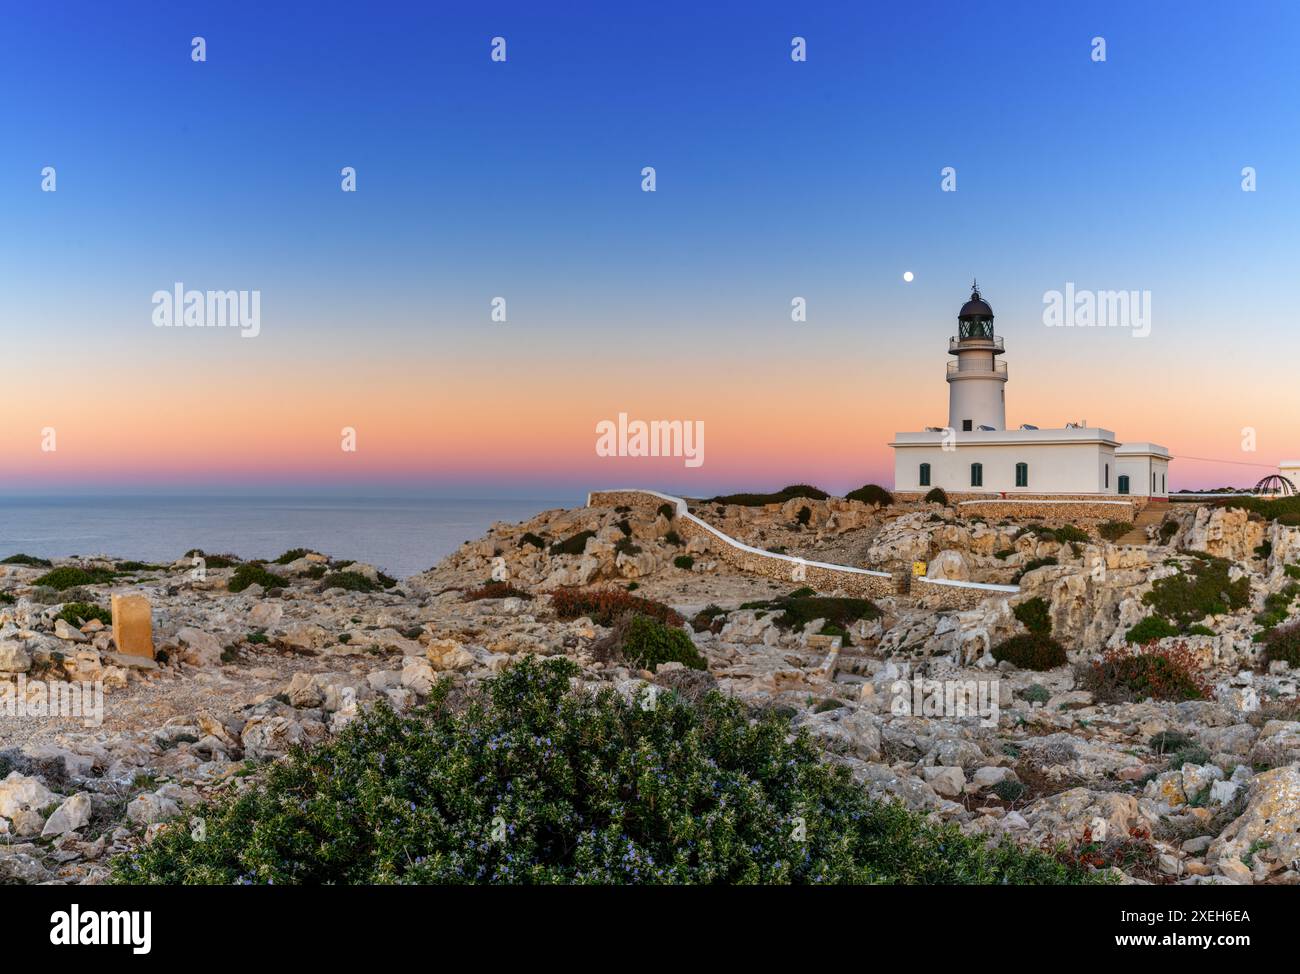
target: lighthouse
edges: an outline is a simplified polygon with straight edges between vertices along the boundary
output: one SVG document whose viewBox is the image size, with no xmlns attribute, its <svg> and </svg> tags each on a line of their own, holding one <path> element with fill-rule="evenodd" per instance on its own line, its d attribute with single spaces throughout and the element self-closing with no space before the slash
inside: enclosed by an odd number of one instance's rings
<svg viewBox="0 0 1300 974">
<path fill-rule="evenodd" d="M 1117 499 L 1124 495 L 1162 497 L 1168 493 L 1167 472 L 1172 456 L 1166 447 L 1150 442 L 1121 442 L 1112 431 L 1072 419 L 1058 426 L 1023 423 L 1009 430 L 1006 424 L 1005 390 L 1008 376 L 1002 339 L 995 334 L 993 310 L 973 283 L 970 298 L 959 310 L 957 335 L 950 337 L 948 351 L 955 360 L 948 363 L 949 414 L 947 426 L 927 425 L 922 431 L 898 432 L 890 445 L 895 451 L 895 495 L 922 498 L 938 487 L 957 501 L 996 497 L 999 504 L 1007 504 L 1012 496 L 1060 501 L 1066 499 L 1104 500 L 1109 506 L 1097 508 L 1097 517 L 1112 518 L 1126 502 Z"/>
<path fill-rule="evenodd" d="M 997 360 L 1005 351 L 1003 340 L 994 334 L 994 316 L 990 305 L 981 297 L 977 284 L 973 282 L 971 298 L 961 308 L 958 318 L 958 334 L 949 340 L 949 354 L 956 358 L 947 364 L 947 381 L 949 385 L 949 427 L 956 431 L 1005 430 L 1005 386 L 1008 376 L 1006 363 Z"/>
</svg>

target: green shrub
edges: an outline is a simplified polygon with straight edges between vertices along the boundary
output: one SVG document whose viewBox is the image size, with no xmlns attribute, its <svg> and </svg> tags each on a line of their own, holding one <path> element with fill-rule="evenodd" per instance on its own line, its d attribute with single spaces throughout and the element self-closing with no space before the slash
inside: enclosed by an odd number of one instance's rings
<svg viewBox="0 0 1300 974">
<path fill-rule="evenodd" d="M 1133 527 L 1132 522 L 1110 520 L 1099 524 L 1097 530 L 1099 535 L 1104 539 L 1110 541 L 1116 541 L 1128 533 Z"/>
<path fill-rule="evenodd" d="M 14 596 L 7 592 L 0 592 L 0 604 L 15 604 L 16 600 Z"/>
<path fill-rule="evenodd" d="M 1271 593 L 1265 597 L 1263 611 L 1254 617 L 1254 621 L 1265 628 L 1270 629 L 1286 621 L 1290 614 L 1291 604 L 1300 593 L 1300 585 L 1289 583 L 1278 592 Z"/>
<path fill-rule="evenodd" d="M 1143 602 L 1169 621 L 1181 627 L 1200 621 L 1208 615 L 1223 614 L 1243 608 L 1249 603 L 1250 587 L 1249 577 L 1245 575 L 1235 581 L 1229 581 L 1230 562 L 1225 559 L 1197 554 L 1191 563 L 1179 574 L 1155 580 L 1151 591 L 1144 595 Z"/>
<path fill-rule="evenodd" d="M 1163 542 L 1167 542 L 1177 533 L 1179 525 L 1176 521 L 1171 520 L 1167 520 L 1161 523 L 1159 530 L 1159 536 Z"/>
<path fill-rule="evenodd" d="M 806 506 L 802 506 L 796 513 L 796 520 L 799 525 L 806 526 L 810 523 L 812 515 L 812 509 Z"/>
<path fill-rule="evenodd" d="M 547 546 L 545 540 L 533 532 L 527 532 L 521 536 L 518 546 L 522 547 L 526 544 L 542 550 Z"/>
<path fill-rule="evenodd" d="M 1265 662 L 1284 661 L 1292 668 L 1300 668 L 1300 621 L 1272 629 L 1263 640 Z"/>
<path fill-rule="evenodd" d="M 32 567 L 52 567 L 52 563 L 49 560 L 28 555 L 21 553 L 17 553 L 0 560 L 0 564 L 13 565 L 20 565 Z"/>
<path fill-rule="evenodd" d="M 1052 629 L 1052 625 L 1048 603 L 1040 597 L 1036 596 L 1014 607 L 1013 612 L 1016 619 L 1022 623 L 1029 632 L 1050 635 Z"/>
<path fill-rule="evenodd" d="M 320 590 L 324 591 L 334 588 L 363 593 L 372 593 L 380 586 L 362 573 L 354 571 L 334 571 L 327 574 L 321 579 Z"/>
<path fill-rule="evenodd" d="M 675 530 L 669 530 L 664 536 L 665 542 L 674 546 L 679 547 L 683 544 L 682 540 Z"/>
<path fill-rule="evenodd" d="M 564 659 L 523 660 L 457 707 L 442 684 L 426 706 L 400 716 L 383 706 L 365 713 L 329 742 L 273 763 L 251 787 L 198 806 L 136 851 L 111 862 L 114 882 L 160 884 L 789 884 L 793 883 L 1046 884 L 1103 882 L 1105 878 L 1040 851 L 962 834 L 956 825 L 938 825 L 902 806 L 873 801 L 844 768 L 822 762 L 819 746 L 772 711 L 753 719 L 738 702 L 711 692 L 694 705 L 673 692 L 663 692 L 652 709 L 605 689 L 596 694 L 569 686 L 577 668 Z M 194 815 L 207 824 L 200 842 L 186 823 Z"/>
<path fill-rule="evenodd" d="M 560 619 L 571 619 L 587 616 L 598 625 L 611 626 L 625 614 L 645 615 L 672 626 L 684 625 L 684 619 L 674 610 L 665 604 L 648 599 L 632 596 L 628 592 L 616 589 L 590 590 L 586 591 L 574 588 L 561 588 L 551 594 L 552 608 Z"/>
<path fill-rule="evenodd" d="M 928 503 L 937 503 L 946 507 L 949 503 L 948 497 L 946 493 L 942 488 L 934 487 L 924 496 L 924 501 Z"/>
<path fill-rule="evenodd" d="M 233 593 L 242 591 L 255 584 L 266 590 L 288 586 L 287 580 L 268 571 L 260 565 L 244 564 L 238 567 L 228 583 L 228 590 Z"/>
<path fill-rule="evenodd" d="M 1077 543 L 1081 544 L 1089 541 L 1090 537 L 1087 532 L 1073 524 L 1066 524 L 1054 529 L 1052 533 L 1056 540 L 1062 543 Z"/>
<path fill-rule="evenodd" d="M 1300 579 L 1300 564 L 1288 564 L 1284 566 L 1284 572 L 1287 577 L 1294 579 Z"/>
<path fill-rule="evenodd" d="M 1272 554 L 1272 546 L 1271 541 L 1265 539 L 1262 543 L 1254 548 L 1254 554 L 1257 558 L 1266 559 Z"/>
<path fill-rule="evenodd" d="M 1026 688 L 1021 695 L 1027 702 L 1045 704 L 1051 699 L 1051 692 L 1041 684 L 1035 683 Z"/>
<path fill-rule="evenodd" d="M 1164 638 L 1178 635 L 1180 629 L 1158 616 L 1152 615 L 1143 619 L 1129 629 L 1125 636 L 1126 641 L 1131 644 L 1146 644 Z"/>
<path fill-rule="evenodd" d="M 1217 634 L 1210 627 L 1198 623 L 1187 628 L 1186 634 L 1191 635 L 1200 635 L 1213 637 Z"/>
<path fill-rule="evenodd" d="M 993 792 L 1000 799 L 1008 803 L 1013 803 L 1024 795 L 1027 789 L 1022 782 L 1009 777 L 1003 779 L 993 786 Z"/>
<path fill-rule="evenodd" d="M 690 571 L 693 567 L 694 563 L 694 558 L 690 555 L 680 555 L 675 557 L 673 563 L 677 568 Z"/>
<path fill-rule="evenodd" d="M 110 611 L 92 603 L 78 602 L 69 602 L 64 605 L 61 610 L 54 618 L 61 619 L 75 627 L 79 627 L 93 619 L 97 619 L 106 625 L 111 625 L 112 620 Z"/>
<path fill-rule="evenodd" d="M 657 507 L 657 514 L 662 516 L 671 521 L 674 517 L 676 512 L 675 505 L 666 502 Z"/>
<path fill-rule="evenodd" d="M 97 568 L 89 570 L 73 566 L 62 566 L 44 574 L 35 580 L 33 584 L 40 586 L 46 586 L 61 591 L 71 588 L 111 582 L 115 576 L 114 572 Z"/>
<path fill-rule="evenodd" d="M 991 652 L 994 659 L 1000 662 L 1007 661 L 1018 668 L 1039 671 L 1045 671 L 1064 665 L 1067 661 L 1066 653 L 1062 645 L 1050 636 L 1040 632 L 1031 632 L 1013 636 L 994 646 Z"/>
<path fill-rule="evenodd" d="M 129 573 L 164 570 L 167 566 L 128 560 L 124 561 L 115 562 L 115 571 L 122 573 Z"/>
<path fill-rule="evenodd" d="M 301 548 L 295 548 L 286 551 L 276 558 L 273 563 L 277 565 L 287 565 L 304 557 L 310 553 L 309 549 Z"/>
<path fill-rule="evenodd" d="M 826 492 L 809 485 L 790 485 L 774 493 L 741 493 L 729 495 L 721 495 L 710 499 L 705 503 L 745 506 L 762 506 L 775 503 L 782 504 L 795 497 L 802 497 L 817 500 L 826 500 L 829 496 Z"/>
<path fill-rule="evenodd" d="M 630 556 L 636 555 L 642 553 L 642 548 L 638 545 L 629 537 L 622 537 L 614 544 L 614 549 L 616 553 L 626 554 Z"/>
<path fill-rule="evenodd" d="M 707 670 L 707 663 L 684 629 L 668 626 L 650 617 L 632 614 L 622 635 L 621 653 L 628 662 L 641 669 L 656 670 L 659 664 L 669 662 L 679 662 L 692 669 Z"/>
<path fill-rule="evenodd" d="M 845 495 L 845 499 L 883 506 L 888 506 L 894 504 L 894 497 L 889 491 L 879 485 L 867 484 Z"/>
<path fill-rule="evenodd" d="M 549 550 L 551 555 L 580 555 L 584 552 L 587 540 L 596 536 L 595 530 L 586 530 L 577 533 L 561 541 L 557 541 L 551 545 Z"/>
<path fill-rule="evenodd" d="M 811 594 L 813 589 L 798 589 L 787 596 L 775 599 L 743 603 L 741 609 L 759 610 L 783 613 L 775 618 L 777 628 L 801 631 L 808 622 L 821 618 L 828 624 L 847 630 L 852 623 L 862 619 L 873 619 L 881 616 L 881 610 L 867 599 L 840 597 L 822 597 Z"/>
</svg>

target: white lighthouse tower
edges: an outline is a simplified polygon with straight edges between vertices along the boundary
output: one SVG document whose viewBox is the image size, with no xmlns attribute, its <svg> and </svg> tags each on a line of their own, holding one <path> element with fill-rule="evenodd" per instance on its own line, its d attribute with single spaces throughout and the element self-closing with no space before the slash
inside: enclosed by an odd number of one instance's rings
<svg viewBox="0 0 1300 974">
<path fill-rule="evenodd" d="M 949 353 L 957 358 L 946 367 L 950 393 L 949 426 L 956 431 L 1005 430 L 1005 387 L 1008 377 L 1006 364 L 996 358 L 1005 352 L 1003 340 L 994 334 L 992 309 L 981 297 L 977 285 L 973 282 L 971 298 L 960 310 L 958 335 L 949 340 Z"/>
</svg>

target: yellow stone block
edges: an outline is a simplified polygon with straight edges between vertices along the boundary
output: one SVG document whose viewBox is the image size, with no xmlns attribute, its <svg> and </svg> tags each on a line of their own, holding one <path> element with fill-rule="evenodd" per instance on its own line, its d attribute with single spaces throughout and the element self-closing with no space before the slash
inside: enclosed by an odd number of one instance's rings
<svg viewBox="0 0 1300 974">
<path fill-rule="evenodd" d="M 150 603 L 146 596 L 137 594 L 115 595 L 111 596 L 111 611 L 113 635 L 117 650 L 121 654 L 154 658 Z"/>
</svg>

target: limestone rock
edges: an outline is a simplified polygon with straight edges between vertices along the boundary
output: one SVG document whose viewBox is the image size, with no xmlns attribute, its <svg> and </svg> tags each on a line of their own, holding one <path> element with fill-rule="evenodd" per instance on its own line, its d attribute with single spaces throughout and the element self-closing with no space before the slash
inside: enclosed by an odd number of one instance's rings
<svg viewBox="0 0 1300 974">
<path fill-rule="evenodd" d="M 80 792 L 65 800 L 46 822 L 41 833 L 42 837 L 56 836 L 82 828 L 90 821 L 92 806 L 90 796 L 86 793 Z"/>
</svg>

